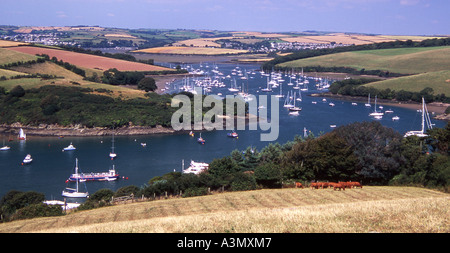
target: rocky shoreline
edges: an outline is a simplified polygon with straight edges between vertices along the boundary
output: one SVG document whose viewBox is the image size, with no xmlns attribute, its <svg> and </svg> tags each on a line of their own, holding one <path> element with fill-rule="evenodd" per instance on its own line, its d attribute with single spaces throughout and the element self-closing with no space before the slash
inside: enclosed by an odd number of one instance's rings
<svg viewBox="0 0 450 253">
<path fill-rule="evenodd" d="M 15 123 L 11 125 L 0 125 L 0 134 L 14 136 L 18 135 L 20 128 L 22 128 L 28 136 L 98 136 L 103 136 L 110 135 L 114 134 L 119 136 L 124 135 L 140 135 L 163 134 L 172 134 L 181 131 L 176 131 L 171 128 L 165 127 L 159 125 L 155 127 L 141 126 L 131 126 L 123 127 L 116 129 L 111 129 L 102 127 L 98 127 L 90 128 L 79 126 L 80 125 L 66 127 L 55 125 L 40 124 L 39 126 L 23 126 L 19 123 Z"/>
<path fill-rule="evenodd" d="M 6 124 L 0 124 L 0 135 L 8 136 L 10 137 L 17 136 L 21 128 L 23 129 L 27 136 L 56 136 L 54 137 L 69 136 L 81 137 L 88 136 L 109 136 L 113 135 L 120 136 L 145 135 L 168 134 L 179 134 L 188 133 L 190 130 L 175 130 L 171 127 L 166 127 L 159 125 L 154 127 L 148 126 L 136 126 L 132 125 L 126 126 L 120 128 L 112 129 L 105 127 L 96 127 L 90 128 L 79 125 L 71 125 L 66 127 L 55 124 L 41 124 L 37 126 L 23 125 L 18 122 L 10 125 Z M 247 114 L 245 117 L 237 116 L 234 117 L 234 122 L 229 125 L 227 119 L 226 121 L 227 116 L 223 116 L 223 130 L 231 129 L 235 126 L 237 126 L 237 119 L 244 119 L 246 125 L 250 123 L 250 119 L 258 121 L 262 119 L 254 115 Z M 205 124 L 203 130 L 207 130 L 206 125 Z M 191 129 L 195 129 L 193 125 Z M 198 130 L 192 130 L 195 132 Z"/>
</svg>

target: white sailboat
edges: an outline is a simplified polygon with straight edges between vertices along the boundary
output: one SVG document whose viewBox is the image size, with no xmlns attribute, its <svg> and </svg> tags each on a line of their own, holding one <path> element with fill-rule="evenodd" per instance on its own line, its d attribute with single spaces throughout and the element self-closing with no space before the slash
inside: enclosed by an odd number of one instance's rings
<svg viewBox="0 0 450 253">
<path fill-rule="evenodd" d="M 296 106 L 296 95 L 294 92 L 293 105 L 293 106 L 289 108 L 289 111 L 292 112 L 297 112 L 297 113 L 303 109 L 301 108 Z"/>
<path fill-rule="evenodd" d="M 3 145 L 0 149 L 0 151 L 6 151 L 10 149 L 10 147 L 6 145 L 5 146 L 5 142 L 3 139 Z"/>
<path fill-rule="evenodd" d="M 269 79 L 267 76 L 267 87 L 266 88 L 262 88 L 261 91 L 266 92 L 270 92 L 273 90 L 270 88 Z"/>
<path fill-rule="evenodd" d="M 379 112 L 377 112 L 376 105 L 377 100 L 377 96 L 375 96 L 375 101 L 374 112 L 370 113 L 369 116 L 372 116 L 376 118 L 377 119 L 381 119 L 384 114 L 385 113 Z"/>
<path fill-rule="evenodd" d="M 368 96 L 368 102 L 364 105 L 367 107 L 371 107 L 370 100 L 370 93 Z"/>
<path fill-rule="evenodd" d="M 282 86 L 283 86 L 281 83 L 280 88 L 280 92 L 277 96 L 276 94 L 275 97 L 282 98 L 285 96 L 282 94 Z"/>
<path fill-rule="evenodd" d="M 117 155 L 114 151 L 114 135 L 113 133 L 112 140 L 112 150 L 109 155 L 111 159 L 113 159 L 117 157 Z"/>
<path fill-rule="evenodd" d="M 289 108 L 294 106 L 291 101 L 291 98 L 289 90 L 285 100 L 283 107 Z"/>
<path fill-rule="evenodd" d="M 427 109 L 424 98 L 422 96 L 422 108 L 421 113 L 422 111 L 422 117 L 421 130 L 417 131 L 409 131 L 405 133 L 404 137 L 413 136 L 423 137 L 427 137 L 429 135 L 425 134 L 425 121 L 429 129 L 432 129 L 432 124 Z"/>
<path fill-rule="evenodd" d="M 86 189 L 86 192 L 80 192 L 79 189 L 79 179 L 77 179 L 76 182 L 76 188 L 70 188 L 66 187 L 62 192 L 62 196 L 66 197 L 77 198 L 85 198 L 89 196 L 89 194 Z M 75 174 L 78 174 L 78 159 L 76 159 Z"/>
<path fill-rule="evenodd" d="M 18 139 L 19 137 L 19 140 L 26 140 L 26 134 L 25 134 L 23 129 L 21 127 L 19 133 Z"/>
<path fill-rule="evenodd" d="M 234 78 L 230 84 L 230 88 L 227 89 L 231 92 L 239 92 L 239 89 L 237 88 L 236 81 Z"/>
</svg>

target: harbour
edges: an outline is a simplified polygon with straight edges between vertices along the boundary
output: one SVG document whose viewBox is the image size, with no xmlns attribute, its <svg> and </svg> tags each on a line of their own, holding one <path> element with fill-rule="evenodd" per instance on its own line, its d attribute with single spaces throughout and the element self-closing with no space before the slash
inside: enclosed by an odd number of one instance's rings
<svg viewBox="0 0 450 253">
<path fill-rule="evenodd" d="M 375 109 L 364 106 L 364 102 L 355 102 L 320 96 L 327 89 L 319 89 L 333 80 L 326 80 L 313 77 L 301 77 L 298 73 L 295 80 L 302 79 L 303 86 L 296 85 L 292 80 L 292 73 L 279 73 L 278 85 L 270 86 L 271 91 L 265 91 L 271 78 L 268 73 L 260 73 L 258 64 L 210 63 L 189 64 L 189 70 L 202 70 L 204 78 L 189 76 L 167 84 L 164 91 L 168 93 L 177 93 L 188 87 L 196 87 L 195 81 L 206 83 L 204 79 L 217 80 L 217 86 L 211 84 L 206 94 L 217 96 L 236 95 L 241 91 L 254 95 L 273 95 L 279 106 L 279 134 L 275 141 L 268 142 L 259 140 L 263 129 L 251 130 L 247 127 L 243 130 L 236 130 L 238 138 L 229 138 L 230 130 L 194 131 L 192 136 L 185 132 L 170 134 L 132 135 L 114 135 L 114 151 L 118 156 L 112 160 L 110 156 L 112 144 L 111 135 L 46 137 L 27 134 L 26 140 L 18 140 L 17 136 L 13 136 L 13 141 L 5 143 L 11 148 L 0 152 L 0 195 L 2 196 L 11 190 L 43 192 L 48 200 L 62 200 L 61 191 L 67 186 L 66 182 L 73 173 L 77 158 L 79 170 L 84 173 L 100 173 L 114 169 L 118 175 L 117 180 L 89 181 L 83 183 L 91 194 L 100 189 L 106 188 L 116 190 L 127 185 L 145 186 L 151 178 L 175 171 L 181 172 L 183 160 L 187 165 L 192 161 L 204 163 L 210 163 L 213 159 L 227 156 L 234 150 L 242 151 L 249 147 L 260 150 L 270 143 L 284 143 L 294 140 L 295 136 L 303 136 L 311 134 L 315 136 L 332 131 L 334 128 L 354 122 L 378 120 L 382 125 L 395 129 L 403 135 L 407 131 L 420 129 L 421 113 L 413 109 L 385 105 L 384 109 L 394 111 L 377 120 L 368 115 Z M 296 95 L 295 106 L 302 109 L 291 115 L 285 106 L 288 91 Z M 33 160 L 30 164 L 22 165 L 22 161 L 27 154 L 31 154 Z M 431 119 L 435 127 L 443 127 L 446 122 Z M 71 144 L 77 148 L 74 150 L 61 151 Z M 200 133 L 205 144 L 199 144 Z M 8 140 L 9 136 L 4 135 L 3 139 Z M 276 99 L 275 95 L 284 95 Z M 300 94 L 302 100 L 296 100 Z M 392 120 L 395 115 L 399 120 Z M 192 86 L 185 86 L 188 82 Z"/>
</svg>

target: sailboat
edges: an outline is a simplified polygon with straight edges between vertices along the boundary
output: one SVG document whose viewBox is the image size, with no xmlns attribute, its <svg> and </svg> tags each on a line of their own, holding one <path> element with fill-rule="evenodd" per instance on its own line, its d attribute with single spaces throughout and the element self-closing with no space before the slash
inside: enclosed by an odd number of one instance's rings
<svg viewBox="0 0 450 253">
<path fill-rule="evenodd" d="M 269 79 L 267 76 L 267 87 L 266 88 L 262 88 L 261 91 L 266 92 L 270 92 L 273 90 L 270 88 Z"/>
<path fill-rule="evenodd" d="M 368 96 L 368 102 L 364 105 L 367 107 L 371 107 L 370 100 L 370 93 Z"/>
<path fill-rule="evenodd" d="M 20 139 L 18 140 L 26 140 L 26 134 L 24 132 L 22 128 L 20 128 L 19 134 L 18 138 Z"/>
<path fill-rule="evenodd" d="M 80 192 L 79 189 L 79 179 L 76 179 L 76 188 L 70 188 L 66 187 L 62 192 L 62 196 L 66 197 L 79 198 L 85 198 L 89 196 L 89 194 L 86 189 L 86 192 Z M 76 159 L 75 174 L 78 174 L 78 159 Z"/>
<path fill-rule="evenodd" d="M 203 145 L 204 143 L 205 145 L 205 140 L 201 137 L 201 133 L 200 132 L 200 136 L 197 140 L 197 142 Z"/>
<path fill-rule="evenodd" d="M 289 107 L 289 111 L 292 112 L 297 112 L 302 110 L 302 108 L 297 107 L 296 104 L 296 95 L 294 92 L 293 106 L 291 107 Z"/>
<path fill-rule="evenodd" d="M 290 91 L 288 91 L 283 107 L 289 108 L 294 106 L 291 101 Z"/>
<path fill-rule="evenodd" d="M 109 155 L 111 159 L 113 159 L 117 157 L 117 155 L 114 151 L 114 135 L 113 133 L 112 140 L 112 150 Z"/>
<path fill-rule="evenodd" d="M 379 112 L 377 112 L 376 105 L 377 100 L 377 96 L 375 96 L 375 101 L 374 112 L 369 114 L 369 116 L 372 116 L 377 119 L 381 119 L 384 114 L 385 113 Z"/>
<path fill-rule="evenodd" d="M 230 85 L 231 85 L 230 88 L 227 89 L 231 92 L 239 92 L 239 89 L 237 88 L 236 81 L 234 78 L 233 80 Z"/>
<path fill-rule="evenodd" d="M 409 131 L 405 133 L 404 137 L 413 136 L 423 137 L 427 137 L 429 135 L 425 134 L 425 120 L 429 129 L 432 129 L 432 124 L 427 109 L 424 98 L 422 96 L 422 108 L 421 113 L 422 111 L 422 117 L 421 130 L 419 131 Z"/>
<path fill-rule="evenodd" d="M 302 100 L 301 92 L 299 89 L 298 95 L 299 93 L 299 97 L 296 98 L 296 100 L 301 102 Z"/>
<path fill-rule="evenodd" d="M 6 145 L 5 146 L 5 142 L 3 139 L 3 147 L 0 148 L 0 151 L 5 151 L 10 149 L 10 147 Z"/>
<path fill-rule="evenodd" d="M 283 93 L 282 95 L 282 86 L 283 86 L 281 83 L 280 88 L 280 93 L 277 95 L 274 96 L 280 98 L 284 97 Z"/>
</svg>

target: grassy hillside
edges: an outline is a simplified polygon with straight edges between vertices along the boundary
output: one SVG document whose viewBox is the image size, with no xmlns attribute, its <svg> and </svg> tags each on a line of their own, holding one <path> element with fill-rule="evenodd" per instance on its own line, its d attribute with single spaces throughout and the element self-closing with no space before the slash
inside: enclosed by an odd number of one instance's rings
<svg viewBox="0 0 450 253">
<path fill-rule="evenodd" d="M 13 67 L 12 70 L 8 70 L 0 69 L 0 76 L 4 76 L 8 78 L 11 76 L 31 74 L 45 74 L 57 76 L 58 78 L 53 79 L 31 78 L 10 79 L 2 81 L 0 81 L 0 86 L 4 87 L 9 90 L 18 85 L 21 85 L 24 89 L 37 88 L 47 85 L 55 85 L 72 86 L 96 89 L 105 89 L 112 92 L 102 94 L 114 97 L 131 98 L 141 97 L 144 98 L 145 92 L 140 90 L 127 88 L 126 87 L 116 86 L 106 84 L 91 82 L 84 80 L 82 76 L 76 74 L 58 65 L 51 62 L 44 62 L 25 67 L 26 66 Z"/>
<path fill-rule="evenodd" d="M 295 232 L 324 233 L 341 233 L 354 232 L 358 233 L 377 232 L 414 233 L 418 232 L 431 233 L 450 233 L 450 224 L 448 220 L 450 209 L 450 199 L 448 194 L 422 188 L 406 187 L 371 187 L 358 189 L 348 189 L 344 191 L 335 191 L 331 189 L 280 189 L 225 193 L 199 197 L 133 203 L 71 213 L 65 216 L 33 219 L 0 224 L 0 232 L 53 232 L 123 233 L 160 232 L 165 233 L 228 232 L 245 233 L 249 232 L 262 233 L 272 232 L 277 233 Z"/>
<path fill-rule="evenodd" d="M 450 47 L 445 46 L 443 47 L 428 47 L 406 48 L 385 49 L 356 51 L 332 54 L 296 60 L 279 64 L 279 66 L 291 68 L 296 68 L 308 66 L 322 66 L 327 67 L 342 66 L 354 68 L 359 70 L 363 68 L 367 70 L 383 70 L 397 73 L 408 74 L 413 74 L 436 71 L 447 70 L 450 63 Z"/>
<path fill-rule="evenodd" d="M 34 60 L 38 59 L 37 58 L 36 56 L 24 53 L 18 52 L 11 50 L 3 48 L 0 48 L 0 65 L 2 65 L 10 63 L 24 61 L 24 62 Z"/>
<path fill-rule="evenodd" d="M 410 76 L 400 77 L 392 79 L 388 79 L 367 84 L 365 86 L 378 88 L 379 89 L 389 89 L 398 91 L 401 90 L 406 90 L 414 92 L 419 92 L 425 88 L 425 87 L 429 87 L 433 89 L 434 94 L 444 94 L 448 97 L 450 97 L 450 70 L 442 70 L 444 71 L 439 71 L 419 74 Z"/>
</svg>

